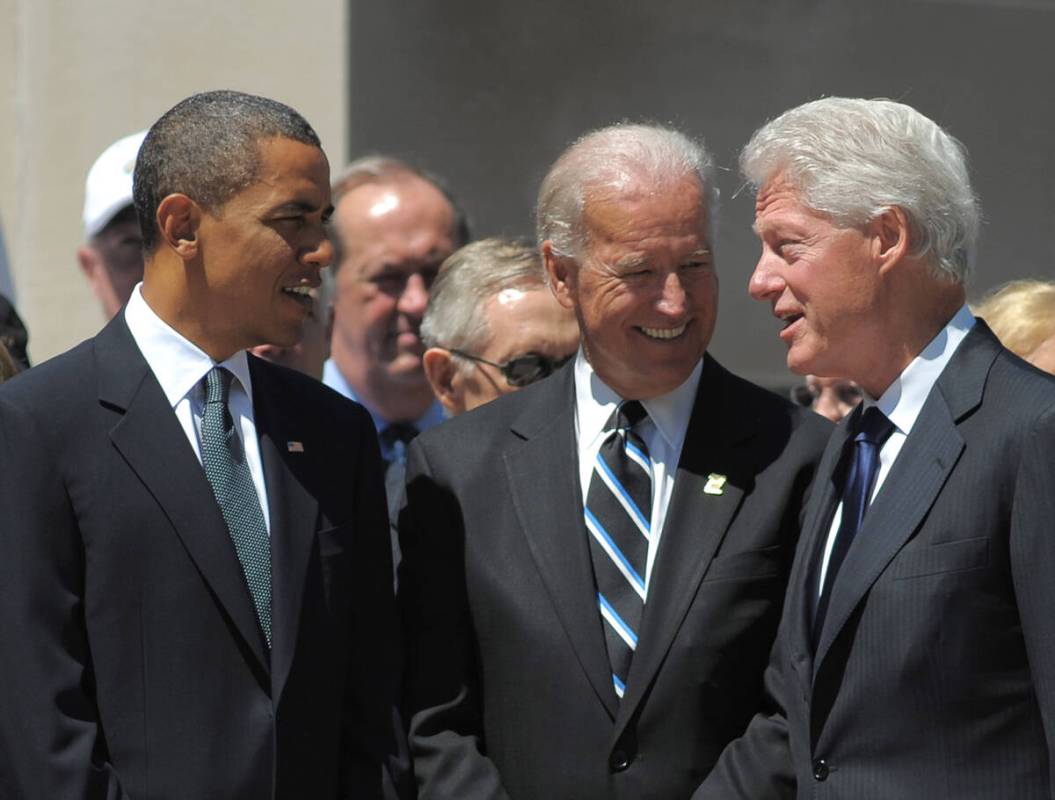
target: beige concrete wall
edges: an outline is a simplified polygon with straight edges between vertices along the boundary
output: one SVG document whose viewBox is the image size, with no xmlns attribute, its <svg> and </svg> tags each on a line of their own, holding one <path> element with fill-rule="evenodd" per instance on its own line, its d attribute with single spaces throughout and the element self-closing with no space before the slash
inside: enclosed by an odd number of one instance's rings
<svg viewBox="0 0 1055 800">
<path fill-rule="evenodd" d="M 178 5 L 129 0 L 80 3 L 69 0 L 0 0 L 0 31 L 0 210 L 20 311 L 30 331 L 30 354 L 35 363 L 66 349 L 97 331 L 104 320 L 77 267 L 74 253 L 82 238 L 83 179 L 94 158 L 116 138 L 146 127 L 179 99 L 202 89 L 232 88 L 270 96 L 298 108 L 316 128 L 336 170 L 344 161 L 347 135 L 347 12 L 345 0 L 299 0 L 295 4 L 251 2 L 247 0 L 186 0 Z"/>
</svg>

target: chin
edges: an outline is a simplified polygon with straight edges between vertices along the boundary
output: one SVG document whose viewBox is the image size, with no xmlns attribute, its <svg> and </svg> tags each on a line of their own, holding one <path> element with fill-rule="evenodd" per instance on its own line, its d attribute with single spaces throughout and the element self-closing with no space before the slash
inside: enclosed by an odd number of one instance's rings
<svg viewBox="0 0 1055 800">
<path fill-rule="evenodd" d="M 387 372 L 391 379 L 402 382 L 427 382 L 424 371 L 421 356 L 415 356 L 403 355 L 398 357 L 389 364 Z"/>
</svg>

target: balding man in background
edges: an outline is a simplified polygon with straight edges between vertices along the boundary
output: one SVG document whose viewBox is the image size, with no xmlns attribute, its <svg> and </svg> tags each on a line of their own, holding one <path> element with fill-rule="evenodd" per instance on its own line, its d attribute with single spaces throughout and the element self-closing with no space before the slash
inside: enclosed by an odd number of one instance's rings
<svg viewBox="0 0 1055 800">
<path fill-rule="evenodd" d="M 415 769 L 423 797 L 573 800 L 675 800 L 688 797 L 759 706 L 763 672 L 779 615 L 798 526 L 799 507 L 831 424 L 728 373 L 706 353 L 717 314 L 717 281 L 711 235 L 715 210 L 711 156 L 699 145 L 673 130 L 649 126 L 615 126 L 585 136 L 559 158 L 540 187 L 538 236 L 552 289 L 579 322 L 582 346 L 574 360 L 555 374 L 425 432 L 410 445 L 400 536 L 405 555 L 399 583 L 409 652 L 405 697 Z"/>
<path fill-rule="evenodd" d="M 324 369 L 325 384 L 364 405 L 370 412 L 379 433 L 383 461 L 402 465 L 410 438 L 443 420 L 442 407 L 435 399 L 421 363 L 424 349 L 419 331 L 430 288 L 443 260 L 469 239 L 465 218 L 445 189 L 423 173 L 396 159 L 373 155 L 350 164 L 334 183 L 333 237 L 336 248 L 334 267 L 336 284 L 331 355 Z"/>
<path fill-rule="evenodd" d="M 425 371 L 434 392 L 449 416 L 457 415 L 547 376 L 576 353 L 579 337 L 576 319 L 571 310 L 560 305 L 546 284 L 542 260 L 536 248 L 519 242 L 495 238 L 475 242 L 462 248 L 444 262 L 433 285 L 420 333 L 428 349 L 423 356 Z"/>
<path fill-rule="evenodd" d="M 965 305 L 965 283 L 980 216 L 962 145 L 917 110 L 892 101 L 828 98 L 794 108 L 758 130 L 742 152 L 741 167 L 757 191 L 755 228 L 763 247 L 749 289 L 781 322 L 789 367 L 798 372 L 852 379 L 864 390 L 864 400 L 831 437 L 805 512 L 803 532 L 767 685 L 772 703 L 728 749 L 698 798 L 781 798 L 957 798 L 1039 800 L 1055 794 L 1055 457 L 1055 381 L 1010 353 Z"/>
<path fill-rule="evenodd" d="M 137 154 L 147 131 L 141 131 L 120 139 L 109 146 L 92 165 L 86 178 L 83 217 L 85 242 L 77 249 L 77 260 L 108 321 L 128 301 L 133 289 L 143 278 L 143 243 L 133 204 L 133 173 Z"/>
</svg>

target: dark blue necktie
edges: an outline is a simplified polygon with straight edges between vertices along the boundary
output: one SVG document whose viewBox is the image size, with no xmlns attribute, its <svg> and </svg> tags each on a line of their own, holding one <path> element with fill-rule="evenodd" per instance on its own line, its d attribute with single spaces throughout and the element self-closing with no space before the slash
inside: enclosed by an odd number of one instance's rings
<svg viewBox="0 0 1055 800">
<path fill-rule="evenodd" d="M 596 457 L 584 511 L 597 590 L 597 597 L 616 696 L 622 698 L 636 646 L 646 591 L 645 578 L 649 544 L 652 501 L 652 468 L 647 449 L 642 439 L 632 428 L 648 414 L 638 401 L 630 401 L 620 405 L 608 420 L 605 429 L 608 433 Z"/>
<path fill-rule="evenodd" d="M 853 438 L 853 452 L 842 497 L 842 516 L 829 559 L 823 586 L 814 617 L 813 630 L 814 648 L 819 640 L 835 579 L 850 547 L 861 528 L 878 472 L 880 451 L 884 443 L 894 431 L 894 425 L 877 407 L 873 406 L 864 411 L 858 423 L 857 431 Z"/>
<path fill-rule="evenodd" d="M 224 368 L 214 367 L 205 377 L 206 397 L 201 426 L 202 454 L 203 466 L 234 545 L 261 628 L 269 648 L 271 643 L 271 564 L 270 541 L 260 504 L 243 449 L 227 405 L 232 374 Z"/>
<path fill-rule="evenodd" d="M 379 434 L 381 444 L 382 458 L 387 464 L 397 463 L 401 465 L 406 463 L 406 449 L 419 432 L 418 428 L 414 424 L 397 422 L 386 425 Z"/>
</svg>

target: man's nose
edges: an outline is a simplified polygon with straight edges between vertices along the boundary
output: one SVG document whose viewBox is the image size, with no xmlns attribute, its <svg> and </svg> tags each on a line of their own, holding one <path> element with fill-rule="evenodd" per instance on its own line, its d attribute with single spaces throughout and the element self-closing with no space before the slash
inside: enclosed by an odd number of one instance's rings
<svg viewBox="0 0 1055 800">
<path fill-rule="evenodd" d="M 783 278 L 772 266 L 768 256 L 764 253 L 759 260 L 749 280 L 748 289 L 750 296 L 756 300 L 763 301 L 771 300 L 783 292 L 785 285 Z"/>
<path fill-rule="evenodd" d="M 320 268 L 332 265 L 334 257 L 334 248 L 329 236 L 323 235 L 314 247 L 307 252 L 305 259 L 307 262 Z"/>
<path fill-rule="evenodd" d="M 410 316 L 421 317 L 424 313 L 428 299 L 428 289 L 423 277 L 420 273 L 414 273 L 408 278 L 405 286 L 399 298 L 398 305 L 399 311 Z"/>
<path fill-rule="evenodd" d="M 660 312 L 673 317 L 681 316 L 685 311 L 687 306 L 685 289 L 677 272 L 672 272 L 665 277 L 662 291 L 657 308 Z"/>
</svg>

